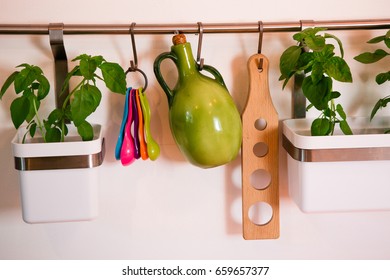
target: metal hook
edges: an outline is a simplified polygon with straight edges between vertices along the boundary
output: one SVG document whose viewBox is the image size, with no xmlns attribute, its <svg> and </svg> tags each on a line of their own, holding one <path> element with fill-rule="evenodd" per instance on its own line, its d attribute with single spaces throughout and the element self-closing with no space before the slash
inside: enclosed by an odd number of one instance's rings
<svg viewBox="0 0 390 280">
<path fill-rule="evenodd" d="M 133 22 L 130 27 L 130 31 L 132 46 L 134 62 L 133 60 L 130 60 L 130 68 L 135 69 L 137 69 L 138 65 L 138 61 L 136 47 L 134 33 L 134 28 L 136 24 L 137 23 Z"/>
<path fill-rule="evenodd" d="M 132 46 L 134 62 L 133 60 L 130 60 L 130 66 L 126 72 L 125 71 L 126 76 L 129 72 L 137 72 L 141 73 L 144 78 L 145 82 L 143 89 L 145 91 L 148 85 L 148 80 L 146 74 L 142 70 L 138 68 L 138 60 L 136 48 L 134 33 L 134 28 L 136 24 L 137 23 L 133 22 L 130 27 L 129 33 L 130 31 Z"/>
<path fill-rule="evenodd" d="M 264 30 L 264 26 L 262 21 L 260 21 L 258 22 L 259 32 L 258 51 L 258 54 L 261 54 L 262 49 L 263 35 Z M 258 70 L 261 71 L 263 70 L 263 59 L 261 58 L 258 65 Z"/>
<path fill-rule="evenodd" d="M 55 62 L 55 82 L 56 104 L 57 108 L 62 108 L 64 102 L 69 93 L 69 89 L 67 87 L 62 94 L 62 87 L 67 75 L 68 71 L 68 66 L 67 57 L 64 45 L 63 39 L 63 35 L 64 23 L 50 23 L 48 28 L 49 34 L 49 38 L 52 51 Z"/>
<path fill-rule="evenodd" d="M 205 59 L 201 58 L 202 38 L 203 40 L 203 24 L 200 22 L 198 22 L 199 36 L 198 44 L 197 57 L 197 62 L 199 70 L 202 70 L 204 65 L 204 60 Z"/>
</svg>

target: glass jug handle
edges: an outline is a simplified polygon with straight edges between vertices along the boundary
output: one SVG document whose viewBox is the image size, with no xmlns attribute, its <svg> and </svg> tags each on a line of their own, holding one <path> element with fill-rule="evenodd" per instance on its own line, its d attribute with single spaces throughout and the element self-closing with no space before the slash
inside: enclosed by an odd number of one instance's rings
<svg viewBox="0 0 390 280">
<path fill-rule="evenodd" d="M 203 70 L 204 70 L 208 72 L 213 75 L 216 81 L 226 88 L 226 86 L 223 79 L 221 75 L 217 69 L 209 65 L 203 65 L 202 71 Z"/>
<path fill-rule="evenodd" d="M 160 65 L 164 59 L 171 59 L 175 64 L 176 66 L 177 61 L 177 57 L 171 52 L 166 52 L 161 54 L 155 59 L 154 64 L 154 72 L 157 80 L 167 96 L 169 105 L 170 105 L 173 99 L 173 93 L 172 89 L 168 86 L 163 77 L 161 73 Z"/>
</svg>

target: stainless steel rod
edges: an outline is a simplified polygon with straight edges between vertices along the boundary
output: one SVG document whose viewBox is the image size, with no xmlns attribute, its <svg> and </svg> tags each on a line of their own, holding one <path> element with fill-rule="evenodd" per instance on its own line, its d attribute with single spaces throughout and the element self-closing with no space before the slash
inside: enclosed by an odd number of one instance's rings
<svg viewBox="0 0 390 280">
<path fill-rule="evenodd" d="M 390 29 L 390 19 L 370 19 L 368 20 L 344 20 L 322 21 L 310 21 L 311 26 L 323 27 L 332 30 L 347 30 L 370 29 Z M 129 33 L 131 23 L 127 24 L 64 24 L 64 34 L 73 35 L 104 34 L 104 35 L 117 34 L 121 34 L 125 35 Z M 134 28 L 134 34 L 172 34 L 176 32 L 194 34 L 199 33 L 199 26 L 197 23 L 189 24 L 139 24 L 137 23 Z M 202 23 L 204 33 L 255 33 L 259 32 L 259 25 L 257 21 L 253 23 Z M 49 34 L 49 24 L 0 24 L 0 34 L 31 34 L 42 35 Z M 303 21 L 295 22 L 263 22 L 263 32 L 296 32 L 301 30 Z"/>
</svg>

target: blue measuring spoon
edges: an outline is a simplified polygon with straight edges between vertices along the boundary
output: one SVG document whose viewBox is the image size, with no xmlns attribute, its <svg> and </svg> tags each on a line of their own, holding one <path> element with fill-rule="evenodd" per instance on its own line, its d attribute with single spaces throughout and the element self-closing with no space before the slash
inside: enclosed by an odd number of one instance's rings
<svg viewBox="0 0 390 280">
<path fill-rule="evenodd" d="M 131 88 L 132 87 L 128 87 L 126 92 L 125 103 L 122 121 L 120 128 L 118 139 L 116 144 L 115 153 L 115 157 L 118 161 L 120 159 L 121 149 L 123 141 L 125 125 L 128 117 L 128 116 L 129 96 Z"/>
</svg>

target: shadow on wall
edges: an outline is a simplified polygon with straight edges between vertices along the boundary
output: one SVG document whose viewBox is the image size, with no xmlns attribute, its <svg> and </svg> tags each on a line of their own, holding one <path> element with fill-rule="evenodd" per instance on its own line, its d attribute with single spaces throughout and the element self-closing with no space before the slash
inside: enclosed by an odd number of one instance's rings
<svg viewBox="0 0 390 280">
<path fill-rule="evenodd" d="M 0 179 L 1 177 L 0 186 L 0 215 L 4 215 L 7 211 L 13 211 L 21 209 L 20 206 L 20 198 L 19 183 L 18 179 L 17 172 L 14 168 L 14 163 L 11 144 L 12 139 L 16 133 L 13 128 L 3 130 L 1 134 L 0 145 Z"/>
</svg>

